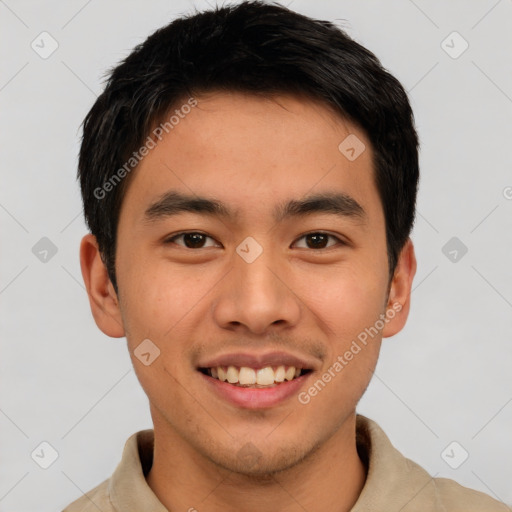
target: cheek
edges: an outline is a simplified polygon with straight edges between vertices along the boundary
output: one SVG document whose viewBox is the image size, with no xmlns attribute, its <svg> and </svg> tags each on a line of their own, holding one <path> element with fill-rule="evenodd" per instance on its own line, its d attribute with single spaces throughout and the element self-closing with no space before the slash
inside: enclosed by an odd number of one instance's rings
<svg viewBox="0 0 512 512">
<path fill-rule="evenodd" d="M 186 323 L 188 314 L 201 304 L 201 299 L 205 297 L 205 292 L 208 288 L 208 280 L 199 278 L 197 272 L 190 276 L 184 269 L 176 269 L 166 262 L 152 263 L 147 263 L 137 268 L 133 267 L 125 269 L 121 276 L 120 288 L 123 292 L 123 305 L 125 317 L 129 324 L 129 331 L 133 333 L 139 333 L 145 336 L 153 336 L 158 339 L 163 338 L 171 332 L 175 325 L 180 324 L 180 330 Z"/>
<path fill-rule="evenodd" d="M 328 382 L 325 386 L 321 383 L 311 383 L 315 389 L 309 388 L 308 393 L 320 395 L 320 389 L 323 398 L 317 401 L 318 416 L 332 417 L 332 410 L 339 410 L 334 420 L 341 420 L 347 412 L 346 408 L 357 402 L 363 394 L 371 379 L 378 358 L 381 342 L 381 332 L 375 326 L 383 312 L 383 303 L 385 291 L 384 284 L 375 276 L 362 280 L 355 275 L 352 277 L 333 281 L 316 294 L 311 308 L 328 328 L 325 332 L 328 346 L 328 354 L 324 365 L 317 378 Z"/>
<path fill-rule="evenodd" d="M 175 269 L 171 273 L 170 264 L 152 262 L 148 259 L 145 265 L 132 265 L 124 268 L 119 284 L 122 291 L 121 304 L 124 320 L 127 327 L 127 341 L 133 365 L 140 383 L 146 393 L 160 410 L 171 407 L 180 407 L 185 410 L 185 404 L 181 404 L 180 382 L 184 381 L 189 368 L 184 360 L 183 355 L 187 348 L 188 333 L 192 333 L 194 326 L 194 312 L 205 293 L 201 286 L 206 286 L 196 279 L 188 279 Z M 159 354 L 150 365 L 145 365 L 136 355 L 142 351 L 138 348 L 143 341 L 149 339 L 157 348 L 149 346 L 149 353 Z"/>
<path fill-rule="evenodd" d="M 304 289 L 308 290 L 304 296 L 308 298 L 308 305 L 319 318 L 327 325 L 326 334 L 332 341 L 333 346 L 342 349 L 344 345 L 351 342 L 360 332 L 374 324 L 383 310 L 386 283 L 380 274 L 367 268 L 359 272 L 346 269 L 334 270 L 329 270 L 329 278 L 323 279 L 320 286 L 318 280 L 308 280 Z"/>
</svg>

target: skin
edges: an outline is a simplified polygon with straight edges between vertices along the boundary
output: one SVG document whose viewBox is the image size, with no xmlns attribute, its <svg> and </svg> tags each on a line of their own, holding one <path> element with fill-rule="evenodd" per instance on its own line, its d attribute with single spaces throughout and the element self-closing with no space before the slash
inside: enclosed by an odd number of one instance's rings
<svg viewBox="0 0 512 512">
<path fill-rule="evenodd" d="M 113 290 L 92 234 L 84 237 L 81 246 L 81 266 L 95 322 L 108 337 L 126 337 L 135 370 L 149 400 L 155 435 L 154 463 L 146 481 L 168 510 L 247 511 L 275 510 L 286 511 L 350 511 L 365 484 L 366 470 L 356 451 L 355 408 L 369 383 L 379 355 L 381 339 L 398 333 L 406 323 L 416 263 L 412 241 L 405 244 L 390 283 L 388 272 L 384 212 L 374 183 L 371 144 L 363 131 L 314 101 L 287 95 L 268 99 L 237 93 L 218 93 L 198 96 L 198 105 L 140 162 L 123 200 L 118 228 L 116 273 L 120 296 Z M 307 390 L 350 346 L 359 334 L 395 304 L 402 307 L 386 325 L 306 406 L 294 396 L 276 406 L 258 410 L 238 408 L 213 394 L 196 369 L 199 360 L 234 351 L 260 352 L 274 350 L 287 351 L 315 362 L 315 375 L 301 391 Z M 317 192 L 347 193 L 367 211 L 365 221 L 320 213 L 276 223 L 271 214 L 276 204 Z M 189 212 L 148 222 L 143 212 L 168 190 L 218 199 L 237 212 L 234 218 L 219 218 Z M 147 337 L 160 348 L 160 356 L 147 367 L 134 356 L 134 349 Z M 337 148 L 348 134 L 355 134 L 367 149 L 352 163 Z M 235 250 L 250 235 L 262 246 L 263 253 L 249 265 Z M 184 237 L 167 241 L 182 230 L 207 234 L 200 248 L 187 248 Z M 321 231 L 331 235 L 322 249 L 309 245 L 304 235 Z M 244 462 L 237 454 L 248 441 L 259 452 L 259 461 Z"/>
</svg>

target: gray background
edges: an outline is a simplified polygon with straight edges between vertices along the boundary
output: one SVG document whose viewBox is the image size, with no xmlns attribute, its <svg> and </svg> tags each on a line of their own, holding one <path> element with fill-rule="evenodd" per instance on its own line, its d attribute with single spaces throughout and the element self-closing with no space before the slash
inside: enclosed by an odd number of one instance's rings
<svg viewBox="0 0 512 512">
<path fill-rule="evenodd" d="M 512 273 L 510 269 L 512 246 L 512 56 L 512 0 L 441 1 L 395 0 L 386 2 L 285 0 L 295 10 L 314 17 L 337 21 L 354 38 L 372 50 L 409 91 L 422 144 L 418 217 L 413 236 L 419 260 L 408 326 L 395 337 L 385 340 L 376 373 L 358 411 L 378 421 L 398 449 L 436 476 L 449 477 L 512 504 Z M 46 1 L 0 0 L 1 75 L 0 80 L 1 173 L 0 218 L 2 232 L 0 282 L 2 345 L 1 349 L 0 454 L 0 511 L 57 511 L 108 477 L 117 465 L 126 439 L 135 431 L 151 427 L 147 400 L 132 371 L 125 340 L 108 339 L 97 329 L 92 319 L 79 268 L 78 246 L 85 229 L 75 174 L 81 121 L 102 89 L 102 74 L 153 31 L 181 13 L 208 7 L 204 1 Z M 45 60 L 30 46 L 34 40 L 39 52 L 50 50 L 52 42 L 42 31 L 48 31 L 59 47 Z M 50 462 L 50 450 L 39 445 L 46 440 L 59 453 L 56 461 L 46 470 L 37 465 Z M 58 252 L 50 252 L 44 237 L 52 241 Z M 457 237 L 456 245 L 443 249 L 451 237 Z M 466 40 L 470 47 L 460 56 Z M 461 242 L 469 251 L 462 256 Z M 466 450 L 470 456 L 461 465 Z"/>
</svg>

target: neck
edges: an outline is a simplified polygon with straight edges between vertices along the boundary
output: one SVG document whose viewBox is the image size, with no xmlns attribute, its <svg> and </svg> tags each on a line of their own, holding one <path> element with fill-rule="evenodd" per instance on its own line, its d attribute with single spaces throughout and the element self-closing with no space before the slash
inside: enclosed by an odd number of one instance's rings
<svg viewBox="0 0 512 512">
<path fill-rule="evenodd" d="M 159 427 L 159 423 L 155 421 L 155 440 L 153 465 L 146 479 L 153 492 L 168 510 L 223 512 L 259 512 L 263 510 L 279 510 L 283 512 L 349 512 L 362 491 L 366 477 L 366 469 L 356 451 L 355 412 L 343 424 L 338 431 L 312 453 L 295 466 L 281 472 L 257 477 L 234 473 L 203 457 L 173 431 Z"/>
</svg>

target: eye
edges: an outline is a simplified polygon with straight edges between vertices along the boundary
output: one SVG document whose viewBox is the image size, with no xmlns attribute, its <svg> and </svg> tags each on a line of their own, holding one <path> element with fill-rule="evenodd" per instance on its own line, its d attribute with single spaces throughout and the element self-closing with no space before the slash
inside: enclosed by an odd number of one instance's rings
<svg viewBox="0 0 512 512">
<path fill-rule="evenodd" d="M 186 248 L 193 249 L 198 249 L 206 247 L 219 246 L 215 240 L 211 237 L 200 232 L 184 232 L 173 236 L 165 240 L 165 244 L 172 243 L 176 243 L 176 241 L 181 239 L 183 243 L 177 243 L 177 245 L 181 245 Z M 213 245 L 205 245 L 205 241 L 209 239 L 215 242 Z"/>
<path fill-rule="evenodd" d="M 212 237 L 200 232 L 182 232 L 184 233 L 179 233 L 165 240 L 165 244 L 173 243 L 189 249 L 198 249 L 210 247 L 219 247 L 220 245 Z M 322 232 L 313 232 L 304 235 L 297 240 L 304 240 L 305 245 L 300 245 L 296 241 L 294 245 L 301 248 L 312 249 L 325 249 L 337 245 L 347 245 L 339 238 L 330 234 Z M 208 239 L 214 242 L 207 245 L 206 243 Z M 329 243 L 330 238 L 335 243 Z"/>
<path fill-rule="evenodd" d="M 306 245 L 300 248 L 323 249 L 331 247 L 337 243 L 328 245 L 329 238 L 334 240 L 338 242 L 338 245 L 347 245 L 341 239 L 333 235 L 327 233 L 321 232 L 313 232 L 302 236 L 298 240 L 304 239 Z"/>
</svg>

